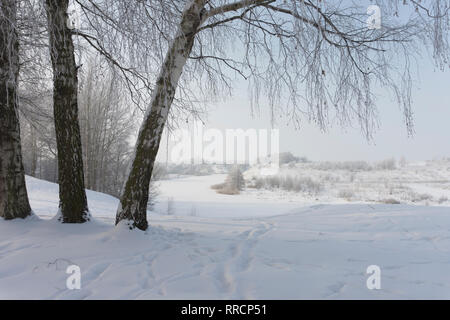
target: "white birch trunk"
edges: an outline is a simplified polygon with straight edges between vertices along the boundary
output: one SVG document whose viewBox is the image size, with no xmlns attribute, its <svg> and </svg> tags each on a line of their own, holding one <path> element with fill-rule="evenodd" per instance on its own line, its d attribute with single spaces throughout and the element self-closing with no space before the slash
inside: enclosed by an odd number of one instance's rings
<svg viewBox="0 0 450 320">
<path fill-rule="evenodd" d="M 123 191 L 116 217 L 116 224 L 123 220 L 128 220 L 130 228 L 136 227 L 145 231 L 148 227 L 146 214 L 149 195 L 149 186 L 155 160 L 159 147 L 162 134 L 183 68 L 191 52 L 197 30 L 202 21 L 202 16 L 205 0 L 190 1 L 186 6 L 175 38 L 169 48 L 159 74 L 149 108 L 144 118 L 137 140 L 134 157 L 128 178 Z"/>
<path fill-rule="evenodd" d="M 19 47 L 16 28 L 16 1 L 12 0 L 2 0 L 0 3 L 0 216 L 5 219 L 24 218 L 32 214 L 27 194 L 21 149 L 20 126 L 18 117 L 17 92 L 17 85 L 19 69 Z"/>
</svg>

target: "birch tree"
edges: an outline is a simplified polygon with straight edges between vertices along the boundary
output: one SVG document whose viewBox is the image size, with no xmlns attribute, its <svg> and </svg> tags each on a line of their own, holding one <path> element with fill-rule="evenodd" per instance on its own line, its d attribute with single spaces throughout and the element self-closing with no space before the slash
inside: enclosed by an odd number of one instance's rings
<svg viewBox="0 0 450 320">
<path fill-rule="evenodd" d="M 373 1 L 383 14 L 382 26 L 371 28 L 367 18 L 367 11 L 360 1 L 286 1 L 264 0 L 220 1 L 194 0 L 186 2 L 178 17 L 179 22 L 175 36 L 169 37 L 168 46 L 136 144 L 136 150 L 129 177 L 120 200 L 116 223 L 127 219 L 130 226 L 145 230 L 147 226 L 146 209 L 147 191 L 162 132 L 177 89 L 182 71 L 187 69 L 187 78 L 205 80 L 201 73 L 219 80 L 226 79 L 226 73 L 222 72 L 222 68 L 229 68 L 249 80 L 257 103 L 262 89 L 266 92 L 272 111 L 284 100 L 287 112 L 295 121 L 305 118 L 324 129 L 330 125 L 330 117 L 336 117 L 343 127 L 357 121 L 365 137 L 369 138 L 377 125 L 377 112 L 373 87 L 377 85 L 392 91 L 403 111 L 405 123 L 409 133 L 413 131 L 411 104 L 411 77 L 410 66 L 414 50 L 423 43 L 433 50 L 432 57 L 438 67 L 445 68 L 449 62 L 449 42 L 448 38 L 450 1 Z M 398 18 L 400 4 L 409 5 L 410 17 Z M 242 45 L 239 53 L 229 54 L 232 40 Z M 153 8 L 158 1 L 147 1 Z M 189 59 L 194 60 L 192 64 L 187 63 Z"/>
<path fill-rule="evenodd" d="M 54 119 L 56 135 L 58 162 L 59 201 L 60 219 L 63 223 L 82 223 L 88 221 L 90 216 L 88 208 L 84 182 L 83 164 L 80 131 L 78 119 L 78 103 L 77 99 L 78 85 L 77 71 L 79 67 L 75 65 L 74 48 L 71 31 L 68 27 L 68 0 L 45 0 L 45 7 L 47 14 L 50 53 L 53 72 L 53 97 Z"/>
<path fill-rule="evenodd" d="M 92 190 L 103 192 L 119 197 L 125 179 L 127 165 L 133 148 L 128 142 L 136 131 L 135 119 L 129 107 L 131 103 L 128 98 L 126 92 L 114 71 L 110 69 L 107 62 L 98 55 L 91 55 L 80 73 L 79 92 L 80 123 L 83 151 L 86 187 Z"/>
<path fill-rule="evenodd" d="M 28 199 L 23 166 L 20 133 L 20 126 L 18 116 L 18 101 L 17 96 L 19 65 L 19 45 L 17 31 L 17 2 L 14 0 L 2 0 L 0 4 L 0 217 L 5 219 L 24 218 L 32 214 Z"/>
</svg>

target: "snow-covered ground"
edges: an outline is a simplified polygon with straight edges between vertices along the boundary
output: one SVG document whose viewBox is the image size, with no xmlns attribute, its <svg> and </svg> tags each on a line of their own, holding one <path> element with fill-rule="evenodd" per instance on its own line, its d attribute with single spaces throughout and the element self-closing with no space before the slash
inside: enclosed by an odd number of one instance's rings
<svg viewBox="0 0 450 320">
<path fill-rule="evenodd" d="M 95 220 L 83 225 L 62 225 L 52 218 L 57 212 L 58 185 L 26 177 L 32 206 L 37 216 L 26 220 L 0 221 L 0 298 L 63 299 L 230 299 L 313 299 L 429 299 L 433 298 L 450 299 L 450 208 L 446 206 L 424 206 L 352 203 L 336 204 L 314 204 L 315 199 L 297 201 L 296 197 L 269 196 L 268 192 L 250 191 L 232 196 L 218 194 L 210 189 L 210 185 L 224 181 L 224 175 L 188 177 L 161 182 L 160 189 L 162 193 L 153 213 L 149 213 L 150 227 L 147 232 L 131 231 L 122 226 L 112 227 L 118 199 L 96 192 L 88 192 L 89 205 Z M 81 268 L 81 290 L 66 289 L 66 267 L 74 264 Z M 372 264 L 381 267 L 381 290 L 368 290 L 366 268 Z"/>
<path fill-rule="evenodd" d="M 376 163 L 369 163 L 362 161 L 332 162 L 312 162 L 284 164 L 275 176 L 267 177 L 261 176 L 259 167 L 255 166 L 247 170 L 244 174 L 249 186 L 254 186 L 253 190 L 246 191 L 246 193 L 256 193 L 261 198 L 265 196 L 273 199 L 276 194 L 279 199 L 287 198 L 295 202 L 311 203 L 311 202 L 332 204 L 339 203 L 391 203 L 450 206 L 450 158 L 416 162 L 407 162 L 396 164 L 394 159 L 390 159 Z M 296 187 L 301 192 L 295 192 Z"/>
</svg>

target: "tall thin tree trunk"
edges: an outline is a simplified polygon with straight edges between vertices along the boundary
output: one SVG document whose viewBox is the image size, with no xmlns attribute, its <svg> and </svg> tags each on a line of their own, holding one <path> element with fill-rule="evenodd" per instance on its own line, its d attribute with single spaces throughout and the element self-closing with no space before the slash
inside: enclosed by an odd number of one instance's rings
<svg viewBox="0 0 450 320">
<path fill-rule="evenodd" d="M 28 198 L 25 181 L 25 177 L 21 150 L 20 127 L 18 116 L 17 93 L 19 66 L 19 46 L 16 27 L 17 19 L 16 20 L 17 8 L 15 0 L 1 0 L 0 5 L 0 113 L 0 217 L 7 219 L 24 218 L 32 214 Z"/>
<path fill-rule="evenodd" d="M 123 220 L 128 220 L 130 228 L 136 227 L 145 231 L 148 227 L 146 214 L 149 195 L 149 185 L 155 160 L 159 147 L 162 134 L 182 71 L 192 49 L 196 32 L 202 21 L 202 16 L 205 0 L 197 0 L 191 2 L 188 8 L 184 11 L 177 34 L 167 53 L 159 74 L 148 111 L 145 116 L 140 130 L 135 148 L 135 153 L 130 172 L 123 191 L 116 217 L 116 224 Z"/>
<path fill-rule="evenodd" d="M 89 214 L 85 190 L 81 141 L 80 130 L 78 116 L 77 93 L 78 88 L 77 69 L 75 62 L 73 41 L 71 35 L 71 31 L 67 26 L 67 16 L 68 0 L 46 0 L 46 7 L 50 44 L 50 51 L 53 70 L 53 101 L 58 160 L 58 174 L 61 221 L 65 223 L 81 223 L 89 220 Z"/>
</svg>

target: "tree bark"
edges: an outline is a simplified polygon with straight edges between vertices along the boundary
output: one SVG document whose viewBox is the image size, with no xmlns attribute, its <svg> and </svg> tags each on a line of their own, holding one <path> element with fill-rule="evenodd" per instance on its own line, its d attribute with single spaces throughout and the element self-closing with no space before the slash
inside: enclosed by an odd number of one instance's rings
<svg viewBox="0 0 450 320">
<path fill-rule="evenodd" d="M 60 220 L 64 223 L 82 223 L 88 221 L 90 217 L 87 204 L 84 179 L 81 140 L 78 116 L 77 93 L 78 88 L 77 67 L 75 63 L 74 48 L 70 30 L 67 25 L 68 17 L 67 12 L 68 0 L 46 0 L 46 7 L 50 45 L 50 50 L 53 72 L 53 103 L 58 159 L 59 204 Z"/>
<path fill-rule="evenodd" d="M 17 35 L 16 25 L 17 21 L 16 16 L 17 10 L 16 1 L 12 0 L 2 0 L 0 4 L 0 114 L 0 216 L 5 219 L 24 218 L 32 214 L 29 203 L 25 181 L 24 169 L 22 159 L 20 131 L 20 127 L 18 115 L 18 108 L 17 91 L 19 67 L 19 45 Z"/>
<path fill-rule="evenodd" d="M 135 152 L 130 171 L 120 201 L 116 217 L 116 224 L 123 220 L 128 220 L 129 227 L 144 230 L 148 229 L 147 212 L 147 206 L 149 195 L 149 186 L 155 160 L 159 147 L 162 134 L 182 71 L 192 49 L 197 30 L 201 23 L 205 0 L 197 0 L 191 2 L 184 12 L 175 38 L 169 48 L 159 74 L 149 107 L 140 130 L 135 148 Z"/>
</svg>

